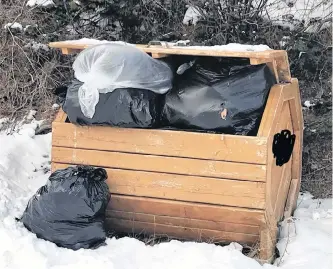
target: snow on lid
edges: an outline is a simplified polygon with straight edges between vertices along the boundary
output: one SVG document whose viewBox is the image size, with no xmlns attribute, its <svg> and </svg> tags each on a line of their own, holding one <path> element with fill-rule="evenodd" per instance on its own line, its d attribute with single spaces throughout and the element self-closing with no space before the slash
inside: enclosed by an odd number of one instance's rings
<svg viewBox="0 0 333 269">
<path fill-rule="evenodd" d="M 180 48 L 185 49 L 194 49 L 207 50 L 226 51 L 245 52 L 257 52 L 261 51 L 272 50 L 266 45 L 261 45 L 263 44 L 257 45 L 248 45 L 235 43 L 231 43 L 226 45 L 205 46 L 185 46 Z M 174 49 L 178 49 L 181 47 L 177 46 L 170 47 Z"/>
<path fill-rule="evenodd" d="M 249 52 L 254 51 L 252 52 L 257 52 L 261 51 L 272 50 L 266 45 L 247 45 L 235 43 L 231 43 L 226 45 L 204 46 L 176 46 L 176 44 L 183 43 L 182 41 L 179 41 L 175 43 L 167 43 L 167 47 L 173 49 L 194 49 L 207 50 L 226 51 Z M 134 45 L 135 44 L 128 43 L 121 41 L 114 41 L 100 40 L 85 38 L 81 38 L 83 39 L 62 41 L 62 43 L 73 44 L 77 45 L 75 44 L 93 45 L 109 43 L 118 44 Z M 184 41 L 185 43 L 188 41 Z"/>
<path fill-rule="evenodd" d="M 9 28 L 14 29 L 18 29 L 22 31 L 23 30 L 23 26 L 19 23 L 17 22 L 13 22 L 15 23 L 9 23 L 5 24 L 4 29 L 8 29 Z"/>
<path fill-rule="evenodd" d="M 26 5 L 30 7 L 39 6 L 48 7 L 53 6 L 55 5 L 53 1 L 51 0 L 29 0 Z"/>
<path fill-rule="evenodd" d="M 86 38 L 81 38 L 83 39 L 74 40 L 70 40 L 62 41 L 62 43 L 73 44 L 77 44 L 92 45 L 103 44 L 107 43 L 118 44 L 123 44 L 132 45 L 132 44 L 121 41 L 113 41 L 101 40 Z"/>
</svg>

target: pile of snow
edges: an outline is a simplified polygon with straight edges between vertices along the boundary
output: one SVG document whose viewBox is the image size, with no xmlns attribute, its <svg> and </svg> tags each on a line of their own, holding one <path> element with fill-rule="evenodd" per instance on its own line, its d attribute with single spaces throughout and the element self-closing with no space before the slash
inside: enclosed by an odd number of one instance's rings
<svg viewBox="0 0 333 269">
<path fill-rule="evenodd" d="M 17 22 L 13 22 L 15 23 L 8 23 L 4 25 L 4 29 L 10 29 L 8 28 L 12 29 L 16 29 L 21 31 L 23 30 L 23 26 L 19 23 Z"/>
<path fill-rule="evenodd" d="M 26 5 L 30 7 L 38 6 L 47 7 L 51 7 L 55 5 L 55 3 L 51 0 L 29 0 Z"/>
<path fill-rule="evenodd" d="M 332 268 L 332 259 L 333 255 L 332 248 L 332 199 L 313 199 L 312 195 L 308 193 L 305 193 L 298 198 L 298 209 L 295 211 L 293 219 L 289 219 L 284 221 L 280 234 L 280 240 L 277 245 L 281 255 L 281 258 L 274 263 L 285 269 L 297 269 L 301 268 L 307 269 L 316 268 L 325 269 Z"/>
<path fill-rule="evenodd" d="M 299 207 L 295 213 L 295 218 L 286 221 L 281 232 L 283 238 L 278 244 L 282 257 L 275 265 L 266 264 L 262 266 L 256 261 L 245 256 L 241 252 L 241 246 L 235 242 L 223 247 L 211 244 L 173 241 L 152 246 L 148 246 L 134 238 L 110 239 L 106 241 L 107 245 L 94 250 L 83 250 L 75 251 L 58 247 L 54 244 L 37 238 L 34 234 L 27 231 L 21 223 L 15 221 L 15 217 L 20 217 L 29 199 L 39 187 L 45 184 L 49 174 L 50 164 L 51 134 L 37 136 L 33 135 L 39 123 L 34 120 L 31 112 L 32 123 L 21 126 L 16 133 L 9 135 L 0 132 L 0 239 L 0 268 L 9 269 L 33 268 L 37 269 L 102 268 L 160 268 L 197 268 L 218 269 L 222 268 L 235 269 L 277 269 L 276 265 L 283 269 L 330 269 L 332 264 L 332 247 L 331 243 L 332 231 L 332 200 L 314 200 L 307 194 L 299 197 Z"/>
</svg>

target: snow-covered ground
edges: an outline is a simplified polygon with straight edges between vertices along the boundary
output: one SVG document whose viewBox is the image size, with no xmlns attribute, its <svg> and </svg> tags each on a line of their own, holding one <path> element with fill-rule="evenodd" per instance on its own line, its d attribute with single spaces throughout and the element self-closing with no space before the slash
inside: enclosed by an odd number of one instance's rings
<svg viewBox="0 0 333 269">
<path fill-rule="evenodd" d="M 330 269 L 332 265 L 332 199 L 313 200 L 310 194 L 301 195 L 298 202 L 299 205 L 294 218 L 286 221 L 281 232 L 282 239 L 278 244 L 282 258 L 273 265 L 266 264 L 262 266 L 254 260 L 247 257 L 242 254 L 237 243 L 233 243 L 225 247 L 216 246 L 211 244 L 173 241 L 152 246 L 147 246 L 143 243 L 133 238 L 107 239 L 107 245 L 95 250 L 84 250 L 74 251 L 57 247 L 52 243 L 39 239 L 33 234 L 27 231 L 22 224 L 15 221 L 15 217 L 20 217 L 29 199 L 41 185 L 45 183 L 49 175 L 51 139 L 51 134 L 37 136 L 33 134 L 39 122 L 33 121 L 29 124 L 25 125 L 18 131 L 10 136 L 0 132 L 0 269 L 32 269 L 101 268 L 125 268 L 132 269 L 139 268 L 146 269 L 153 268 L 192 269 L 196 268 L 251 269 L 271 269 L 279 267 L 285 269 Z"/>
</svg>

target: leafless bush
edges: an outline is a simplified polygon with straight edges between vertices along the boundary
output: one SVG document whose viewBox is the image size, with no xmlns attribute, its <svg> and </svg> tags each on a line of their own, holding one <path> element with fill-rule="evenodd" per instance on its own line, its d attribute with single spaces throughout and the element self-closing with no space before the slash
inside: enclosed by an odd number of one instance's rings
<svg viewBox="0 0 333 269">
<path fill-rule="evenodd" d="M 0 104 L 0 117 L 8 117 L 12 118 L 29 109 L 33 108 L 42 113 L 48 111 L 53 103 L 54 97 L 52 94 L 53 89 L 67 79 L 66 75 L 69 71 L 70 67 L 57 52 L 49 50 L 46 46 L 40 43 L 46 43 L 42 33 L 36 24 L 43 21 L 42 15 L 37 20 L 33 14 L 33 10 L 27 9 L 24 5 L 26 1 L 18 0 L 12 0 L 4 3 L 0 3 L 0 23 L 1 27 L 0 38 Z M 4 29 L 4 24 L 18 22 L 24 27 L 31 25 L 24 30 L 15 28 L 10 28 Z"/>
</svg>

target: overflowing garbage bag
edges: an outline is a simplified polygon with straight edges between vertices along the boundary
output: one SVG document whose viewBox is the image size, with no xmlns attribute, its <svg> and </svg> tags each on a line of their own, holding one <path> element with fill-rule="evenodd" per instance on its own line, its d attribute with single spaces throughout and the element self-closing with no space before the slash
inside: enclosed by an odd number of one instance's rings
<svg viewBox="0 0 333 269">
<path fill-rule="evenodd" d="M 79 125 L 105 125 L 130 128 L 156 128 L 160 125 L 161 110 L 163 106 L 165 95 L 156 93 L 152 91 L 147 90 L 127 88 L 125 89 L 117 89 L 108 93 L 99 93 L 99 100 L 95 108 L 95 112 L 92 118 L 86 117 L 83 113 L 80 106 L 78 92 L 83 83 L 74 79 L 67 89 L 67 93 L 63 108 L 68 117 L 70 122 Z"/>
<path fill-rule="evenodd" d="M 42 186 L 30 200 L 20 220 L 26 228 L 37 235 L 37 237 L 50 241 L 61 247 L 77 250 L 81 248 L 97 248 L 105 243 L 106 235 L 104 226 L 105 220 L 105 211 L 110 198 L 109 190 L 105 181 L 108 176 L 104 168 L 94 168 L 90 166 L 77 166 L 59 170 L 52 173 L 48 180 L 46 185 Z"/>
<path fill-rule="evenodd" d="M 242 60 L 238 60 L 226 61 L 225 58 L 201 57 L 192 61 L 183 69 L 178 69 L 174 82 L 173 89 L 166 94 L 165 104 L 162 115 L 164 125 L 174 129 L 198 131 L 205 131 L 229 134 L 242 135 L 256 135 L 266 103 L 270 89 L 276 82 L 275 78 L 266 64 L 260 65 L 252 66 Z"/>
<path fill-rule="evenodd" d="M 95 107 L 99 101 L 100 93 L 110 93 L 117 89 L 138 89 L 149 90 L 158 94 L 163 94 L 170 90 L 172 86 L 172 81 L 173 73 L 169 66 L 164 62 L 151 57 L 133 45 L 129 44 L 115 43 L 104 44 L 93 46 L 82 51 L 77 57 L 73 64 L 75 78 L 84 83 L 79 87 L 78 94 L 78 99 L 83 115 L 88 118 L 92 118 L 95 113 Z"/>
</svg>

